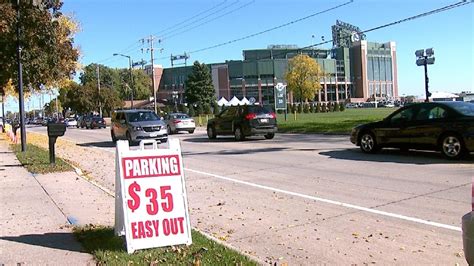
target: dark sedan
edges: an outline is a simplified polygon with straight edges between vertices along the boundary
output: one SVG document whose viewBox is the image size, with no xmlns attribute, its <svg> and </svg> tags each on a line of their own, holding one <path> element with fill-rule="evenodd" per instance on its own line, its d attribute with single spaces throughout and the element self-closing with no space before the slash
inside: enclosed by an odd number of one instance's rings
<svg viewBox="0 0 474 266">
<path fill-rule="evenodd" d="M 92 116 L 84 119 L 85 123 L 85 127 L 88 129 L 101 128 L 106 128 L 106 124 L 104 119 L 102 117 L 98 116 Z"/>
<path fill-rule="evenodd" d="M 399 109 L 390 115 L 382 121 L 360 125 L 352 129 L 351 142 L 359 146 L 364 153 L 376 153 L 380 148 L 387 147 L 392 147 L 404 150 L 412 149 L 433 150 L 441 151 L 444 156 L 451 159 L 458 159 L 470 152 L 474 152 L 474 104 L 466 102 L 429 102 L 410 105 Z"/>
</svg>

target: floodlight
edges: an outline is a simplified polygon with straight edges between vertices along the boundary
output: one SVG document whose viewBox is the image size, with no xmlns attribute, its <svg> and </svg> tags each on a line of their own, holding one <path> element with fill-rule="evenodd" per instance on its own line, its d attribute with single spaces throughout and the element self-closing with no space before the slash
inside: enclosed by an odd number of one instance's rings
<svg viewBox="0 0 474 266">
<path fill-rule="evenodd" d="M 434 49 L 433 48 L 430 48 L 426 49 L 426 55 L 429 56 L 433 56 L 434 54 Z"/>
<path fill-rule="evenodd" d="M 426 64 L 434 64 L 435 60 L 435 58 L 434 57 L 430 57 L 426 59 Z"/>
<path fill-rule="evenodd" d="M 420 50 L 416 50 L 415 55 L 418 57 L 423 57 L 424 55 L 424 50 L 422 49 Z"/>
<path fill-rule="evenodd" d="M 420 58 L 416 60 L 417 67 L 418 66 L 423 66 L 425 63 L 425 59 L 424 58 Z"/>
</svg>

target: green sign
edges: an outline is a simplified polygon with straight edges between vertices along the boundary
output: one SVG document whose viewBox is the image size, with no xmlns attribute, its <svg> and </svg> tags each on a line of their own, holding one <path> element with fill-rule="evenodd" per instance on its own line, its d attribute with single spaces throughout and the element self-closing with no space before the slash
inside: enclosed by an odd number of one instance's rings
<svg viewBox="0 0 474 266">
<path fill-rule="evenodd" d="M 286 96 L 286 85 L 285 85 L 282 83 L 277 83 L 277 86 L 276 84 L 274 92 L 275 96 L 275 110 L 285 110 L 287 109 Z"/>
</svg>

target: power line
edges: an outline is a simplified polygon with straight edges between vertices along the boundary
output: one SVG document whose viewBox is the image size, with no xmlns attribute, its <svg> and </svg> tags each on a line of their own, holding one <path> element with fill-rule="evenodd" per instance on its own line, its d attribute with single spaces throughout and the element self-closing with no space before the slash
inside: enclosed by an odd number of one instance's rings
<svg viewBox="0 0 474 266">
<path fill-rule="evenodd" d="M 189 18 L 171 26 L 159 32 L 161 33 L 166 31 L 170 31 L 170 33 L 180 29 L 170 30 L 185 23 L 193 19 L 209 12 L 213 10 L 226 3 L 229 0 L 224 0 L 224 1 L 220 3 Z M 139 48 L 141 45 L 141 41 L 136 41 L 131 44 L 122 50 L 119 51 L 119 53 L 127 53 Z M 97 64 L 103 64 L 108 62 L 112 62 L 118 60 L 119 58 L 112 56 L 110 56 L 98 61 L 97 60 Z M 240 1 L 236 1 L 226 6 L 224 9 L 229 7 L 239 2 Z M 210 16 L 206 16 L 206 17 L 200 19 L 195 21 L 195 22 L 199 22 L 199 21 L 208 17 Z M 215 12 L 211 14 L 214 14 L 218 12 Z"/>
<path fill-rule="evenodd" d="M 165 36 L 174 32 L 180 30 L 200 21 L 201 21 L 226 9 L 238 3 L 239 1 L 237 0 L 205 16 L 201 18 L 193 20 L 193 19 L 214 9 L 225 3 L 227 1 L 225 1 L 220 4 L 209 9 L 205 12 L 202 12 L 197 15 L 196 15 L 191 18 L 181 22 L 173 26 L 159 32 L 157 35 Z M 185 25 L 178 28 L 175 27 L 182 25 L 184 24 L 186 24 Z"/>
<path fill-rule="evenodd" d="M 233 13 L 250 5 L 254 3 L 256 1 L 254 0 L 252 1 L 247 3 L 234 9 L 227 12 L 221 15 L 208 20 L 201 23 L 195 26 L 176 33 L 171 35 L 167 37 L 162 38 L 162 40 L 170 39 L 171 38 L 189 31 L 193 29 L 197 28 L 201 26 L 209 23 L 225 16 Z"/>
<path fill-rule="evenodd" d="M 443 12 L 448 10 L 460 7 L 468 4 L 472 4 L 473 2 L 474 1 L 467 2 L 463 0 L 464 1 L 462 1 L 429 11 L 416 15 L 406 18 L 395 21 L 378 26 L 364 30 L 359 32 L 360 34 L 374 31 L 399 24 L 417 19 L 428 16 Z M 334 41 L 332 38 L 331 40 L 325 41 L 307 46 L 299 49 L 299 50 L 306 49 L 316 46 L 329 43 Z M 342 38 L 345 39 L 352 37 L 350 36 L 346 36 Z"/>
<path fill-rule="evenodd" d="M 342 7 L 347 5 L 353 2 L 353 0 L 344 3 L 312 14 L 292 21 L 283 24 L 278 26 L 255 33 L 239 38 L 218 44 L 196 50 L 189 52 L 189 54 L 196 53 L 216 48 L 227 45 L 247 39 L 273 31 L 308 19 L 328 12 Z M 166 59 L 166 57 L 162 58 L 159 59 Z"/>
<path fill-rule="evenodd" d="M 466 1 L 465 0 L 429 11 L 416 15 L 378 26 L 364 30 L 358 33 L 365 33 L 370 32 L 392 26 L 424 17 L 432 15 L 463 6 L 469 4 L 473 4 L 474 0 Z M 240 38 L 223 43 L 200 49 L 188 53 L 190 54 L 212 49 L 220 47 L 229 44 L 258 35 L 271 30 L 270 28 L 269 30 L 263 31 Z M 319 43 L 313 44 L 297 49 L 299 51 L 313 47 L 333 42 L 335 40 L 331 39 L 331 40 L 324 41 Z M 273 56 L 283 54 L 284 52 L 279 53 L 274 53 Z M 341 5 L 346 5 L 353 1 L 352 0 L 343 4 Z M 292 24 L 296 22 L 293 21 L 283 25 Z M 350 38 L 350 36 L 346 36 L 345 38 Z M 270 59 L 271 57 L 266 58 L 261 59 Z M 168 57 L 160 58 L 161 59 L 165 59 Z M 297 20 L 298 22 L 304 18 Z M 320 13 L 325 11 L 321 11 Z M 277 28 L 282 26 L 278 26 Z"/>
</svg>

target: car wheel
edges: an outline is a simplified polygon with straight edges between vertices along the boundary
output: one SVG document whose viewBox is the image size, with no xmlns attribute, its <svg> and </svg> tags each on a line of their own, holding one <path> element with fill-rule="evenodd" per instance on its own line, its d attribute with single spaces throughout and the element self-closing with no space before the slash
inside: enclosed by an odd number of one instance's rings
<svg viewBox="0 0 474 266">
<path fill-rule="evenodd" d="M 449 159 L 458 159 L 462 157 L 464 155 L 465 151 L 464 145 L 462 140 L 458 135 L 454 134 L 445 134 L 441 139 L 440 145 L 440 149 L 444 156 Z"/>
<path fill-rule="evenodd" d="M 207 134 L 209 139 L 215 139 L 217 135 L 216 134 L 215 128 L 212 126 L 208 126 L 207 129 Z"/>
<path fill-rule="evenodd" d="M 159 141 L 162 143 L 165 143 L 169 140 L 166 138 Z"/>
<path fill-rule="evenodd" d="M 126 136 L 126 137 L 128 141 L 130 146 L 133 145 L 133 142 L 130 132 L 127 131 Z"/>
<path fill-rule="evenodd" d="M 273 139 L 275 135 L 274 133 L 269 133 L 264 135 L 265 139 Z"/>
<path fill-rule="evenodd" d="M 194 129 L 192 130 L 187 131 L 191 134 L 193 134 L 195 130 Z"/>
<path fill-rule="evenodd" d="M 173 133 L 170 126 L 167 126 L 167 131 L 168 135 L 174 134 Z"/>
<path fill-rule="evenodd" d="M 360 147 L 363 152 L 368 153 L 375 153 L 378 149 L 377 144 L 375 138 L 373 134 L 369 132 L 364 132 L 366 133 L 363 133 L 360 139 Z"/>
<path fill-rule="evenodd" d="M 235 140 L 240 141 L 244 140 L 245 138 L 244 134 L 243 133 L 241 128 L 239 127 L 237 127 L 234 132 Z"/>
<path fill-rule="evenodd" d="M 112 129 L 111 131 L 111 137 L 113 142 L 115 143 L 117 140 L 117 139 Z"/>
</svg>

